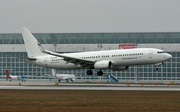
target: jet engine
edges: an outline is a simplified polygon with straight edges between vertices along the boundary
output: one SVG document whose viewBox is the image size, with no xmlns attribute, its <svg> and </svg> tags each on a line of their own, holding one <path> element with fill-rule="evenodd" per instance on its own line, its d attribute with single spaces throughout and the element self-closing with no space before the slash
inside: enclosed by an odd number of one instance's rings
<svg viewBox="0 0 180 112">
<path fill-rule="evenodd" d="M 104 69 L 108 69 L 111 68 L 111 63 L 112 65 L 111 61 L 105 60 L 101 61 L 99 61 L 94 64 L 94 68 L 96 69 L 100 69 L 100 70 Z"/>
<path fill-rule="evenodd" d="M 116 66 L 118 67 L 113 67 L 112 70 L 115 71 L 123 71 L 128 69 L 130 67 L 128 66 Z"/>
</svg>

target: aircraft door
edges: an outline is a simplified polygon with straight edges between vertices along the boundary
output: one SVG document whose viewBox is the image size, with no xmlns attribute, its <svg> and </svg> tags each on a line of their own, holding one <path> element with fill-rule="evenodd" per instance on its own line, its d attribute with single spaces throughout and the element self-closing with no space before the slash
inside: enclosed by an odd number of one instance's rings
<svg viewBox="0 0 180 112">
<path fill-rule="evenodd" d="M 152 58 L 153 56 L 153 51 L 151 49 L 149 52 L 149 58 Z"/>
</svg>

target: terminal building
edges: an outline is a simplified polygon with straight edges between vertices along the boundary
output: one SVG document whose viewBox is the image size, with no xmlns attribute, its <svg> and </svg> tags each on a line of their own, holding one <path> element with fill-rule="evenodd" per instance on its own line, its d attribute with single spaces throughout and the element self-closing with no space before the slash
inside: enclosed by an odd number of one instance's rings
<svg viewBox="0 0 180 112">
<path fill-rule="evenodd" d="M 98 51 L 102 49 L 107 50 L 115 49 L 119 49 L 121 44 L 134 44 L 136 48 L 156 48 L 161 49 L 167 52 L 173 56 L 170 60 L 164 63 L 160 66 L 158 66 L 158 71 L 154 71 L 154 65 L 134 66 L 130 66 L 128 70 L 124 71 L 112 71 L 111 69 L 103 70 L 104 74 L 102 77 L 99 77 L 96 70 L 92 70 L 94 74 L 90 76 L 86 74 L 87 70 L 83 69 L 73 70 L 57 70 L 57 73 L 62 74 L 60 73 L 67 74 L 74 74 L 77 78 L 74 80 L 83 81 L 107 81 L 107 75 L 112 74 L 121 82 L 128 82 L 143 81 L 150 82 L 154 81 L 159 82 L 168 82 L 166 81 L 174 82 L 180 80 L 180 32 L 156 32 L 146 33 L 141 33 L 51 33 L 37 34 L 33 34 L 37 39 L 42 46 L 48 50 L 53 51 L 60 53 L 78 52 L 91 51 Z M 0 70 L 0 76 L 1 81 L 6 79 L 5 68 L 9 69 L 10 74 L 20 76 L 27 76 L 27 80 L 48 80 L 49 76 L 51 73 L 51 69 L 47 68 L 38 67 L 30 64 L 25 62 L 25 60 L 13 57 L 11 56 L 16 56 L 27 57 L 27 55 L 23 39 L 21 34 L 0 34 Z"/>
</svg>

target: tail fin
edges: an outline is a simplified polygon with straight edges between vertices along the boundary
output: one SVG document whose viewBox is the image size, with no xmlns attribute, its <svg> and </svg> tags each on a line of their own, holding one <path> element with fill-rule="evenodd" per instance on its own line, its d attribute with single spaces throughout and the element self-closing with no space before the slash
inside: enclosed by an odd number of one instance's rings
<svg viewBox="0 0 180 112">
<path fill-rule="evenodd" d="M 6 74 L 7 78 L 11 79 L 11 75 L 10 77 L 9 72 L 7 68 L 6 70 Z"/>
<path fill-rule="evenodd" d="M 56 74 L 56 70 L 54 69 L 52 69 L 52 76 L 55 76 Z"/>
<path fill-rule="evenodd" d="M 35 38 L 27 28 L 23 27 L 21 29 L 25 45 L 27 51 L 28 57 L 32 57 L 37 56 L 44 55 L 44 52 L 43 54 L 39 48 L 40 45 L 36 38 Z"/>
</svg>

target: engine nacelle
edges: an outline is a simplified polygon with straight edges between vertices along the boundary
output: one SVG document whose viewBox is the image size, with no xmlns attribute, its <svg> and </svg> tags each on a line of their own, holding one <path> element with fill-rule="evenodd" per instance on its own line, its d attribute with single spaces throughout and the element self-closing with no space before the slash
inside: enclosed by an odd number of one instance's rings
<svg viewBox="0 0 180 112">
<path fill-rule="evenodd" d="M 115 71 L 123 71 L 128 69 L 130 67 L 128 66 L 116 66 L 118 67 L 113 67 L 112 70 Z"/>
<path fill-rule="evenodd" d="M 111 67 L 111 63 L 112 65 L 111 61 L 105 60 L 97 62 L 94 64 L 94 68 L 97 69 L 102 69 L 100 70 L 105 69 L 110 69 Z"/>
</svg>

